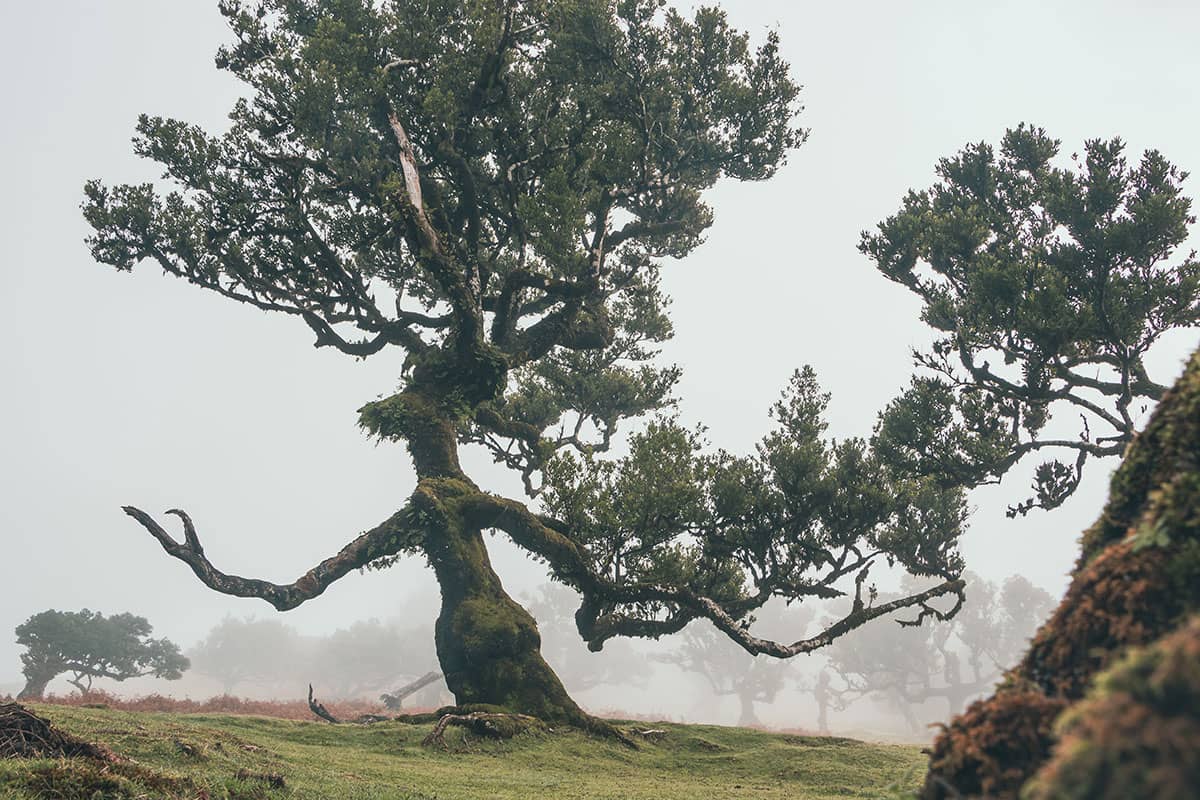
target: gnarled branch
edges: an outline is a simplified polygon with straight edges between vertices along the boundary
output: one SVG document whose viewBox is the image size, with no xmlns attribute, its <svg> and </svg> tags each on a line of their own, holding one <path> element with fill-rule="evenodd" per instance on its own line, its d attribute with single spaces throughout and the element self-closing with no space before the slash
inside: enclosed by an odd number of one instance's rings
<svg viewBox="0 0 1200 800">
<path fill-rule="evenodd" d="M 951 618 L 963 604 L 965 582 L 961 579 L 950 579 L 919 593 L 877 605 L 864 602 L 862 595 L 868 568 L 863 568 L 856 577 L 854 601 L 851 612 L 816 635 L 787 644 L 751 635 L 741 618 L 745 611 L 761 605 L 771 595 L 764 592 L 756 602 L 731 610 L 712 599 L 687 589 L 648 584 L 617 584 L 594 569 L 580 544 L 517 501 L 481 493 L 469 502 L 468 511 L 481 527 L 495 527 L 507 533 L 514 542 L 550 563 L 558 577 L 582 592 L 588 608 L 588 599 L 614 603 L 659 603 L 677 607 L 677 611 L 664 620 L 638 620 L 655 636 L 679 631 L 692 619 L 703 616 L 750 654 L 787 658 L 824 647 L 840 636 L 872 620 L 906 608 L 918 607 L 920 622 L 932 614 L 942 620 Z M 618 632 L 625 634 L 636 633 L 630 626 L 592 624 L 585 635 L 593 649 Z M 958 599 L 952 609 L 943 613 L 928 604 L 931 599 L 951 594 Z"/>
<path fill-rule="evenodd" d="M 178 542 L 149 515 L 134 506 L 123 506 L 123 510 L 141 524 L 162 546 L 169 555 L 186 563 L 204 584 L 221 593 L 241 597 L 253 597 L 263 599 L 280 611 L 289 610 L 323 593 L 327 587 L 354 569 L 360 568 L 377 559 L 397 554 L 410 546 L 422 532 L 410 525 L 407 506 L 376 527 L 360 535 L 335 555 L 321 562 L 292 583 L 281 585 L 258 579 L 251 579 L 227 574 L 216 569 L 205 555 L 191 518 L 183 510 L 173 509 L 165 512 L 180 517 L 184 530 L 184 542 Z"/>
</svg>

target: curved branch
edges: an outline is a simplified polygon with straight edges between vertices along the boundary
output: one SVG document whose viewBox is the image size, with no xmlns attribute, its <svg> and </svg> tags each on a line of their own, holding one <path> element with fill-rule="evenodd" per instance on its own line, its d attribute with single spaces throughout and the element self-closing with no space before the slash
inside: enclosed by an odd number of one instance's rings
<svg viewBox="0 0 1200 800">
<path fill-rule="evenodd" d="M 876 606 L 860 605 L 862 596 L 856 595 L 855 608 L 848 614 L 815 636 L 788 644 L 783 644 L 753 636 L 740 622 L 729 615 L 717 604 L 709 598 L 697 598 L 707 617 L 722 631 L 751 654 L 765 654 L 780 658 L 786 658 L 818 649 L 829 644 L 838 637 L 853 630 L 874 619 L 904 608 L 919 606 L 922 610 L 919 620 L 923 621 L 926 616 L 926 610 L 940 619 L 948 619 L 958 611 L 962 604 L 965 583 L 961 578 L 944 582 L 923 592 Z M 930 599 L 947 594 L 955 594 L 959 600 L 949 612 L 940 612 L 927 604 Z M 920 624 L 919 621 L 900 624 Z"/>
<path fill-rule="evenodd" d="M 943 620 L 951 618 L 962 606 L 965 584 L 961 578 L 946 581 L 922 592 L 878 605 L 865 604 L 861 598 L 868 568 L 862 569 L 856 578 L 855 597 L 851 612 L 815 636 L 787 644 L 753 636 L 742 622 L 740 614 L 731 612 L 712 599 L 688 590 L 649 584 L 617 585 L 594 569 L 582 546 L 517 501 L 481 493 L 467 502 L 466 509 L 478 525 L 503 529 L 516 544 L 549 562 L 556 576 L 583 592 L 587 608 L 589 597 L 617 603 L 655 602 L 675 605 L 682 609 L 665 620 L 639 620 L 654 628 L 663 627 L 653 635 L 679 630 L 694 617 L 705 617 L 737 644 L 753 655 L 764 654 L 779 658 L 787 658 L 824 647 L 838 637 L 874 619 L 905 608 L 915 607 L 920 609 L 917 624 L 931 615 Z M 590 627 L 587 638 L 592 649 L 615 634 L 613 625 L 579 626 Z M 942 612 L 928 604 L 931 599 L 953 593 L 958 600 L 950 611 Z"/>
<path fill-rule="evenodd" d="M 290 610 L 323 593 L 326 588 L 352 570 L 360 568 L 380 558 L 397 554 L 409 547 L 420 532 L 409 524 L 408 507 L 398 512 L 376 527 L 360 535 L 335 555 L 321 562 L 292 583 L 284 585 L 227 574 L 216 569 L 205 555 L 192 520 L 183 510 L 175 509 L 164 512 L 180 517 L 184 530 L 184 542 L 178 542 L 149 515 L 134 506 L 122 506 L 125 513 L 137 520 L 160 544 L 169 555 L 187 564 L 204 584 L 223 594 L 263 599 L 280 611 Z"/>
</svg>

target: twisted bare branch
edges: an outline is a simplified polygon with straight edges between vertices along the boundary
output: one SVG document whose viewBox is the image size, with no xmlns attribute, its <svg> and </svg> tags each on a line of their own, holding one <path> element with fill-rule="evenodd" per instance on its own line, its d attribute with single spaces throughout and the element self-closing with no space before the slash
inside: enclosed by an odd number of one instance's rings
<svg viewBox="0 0 1200 800">
<path fill-rule="evenodd" d="M 125 513 L 137 520 L 160 544 L 169 555 L 186 563 L 204 584 L 223 594 L 263 599 L 280 611 L 289 610 L 323 593 L 327 587 L 354 569 L 360 568 L 377 559 L 396 554 L 411 547 L 422 533 L 410 524 L 407 506 L 376 527 L 360 535 L 335 555 L 324 560 L 290 584 L 279 584 L 227 574 L 215 568 L 206 556 L 189 514 L 177 508 L 165 512 L 180 517 L 184 530 L 184 541 L 180 543 L 164 530 L 160 524 L 144 511 L 132 506 L 123 506 Z"/>
</svg>

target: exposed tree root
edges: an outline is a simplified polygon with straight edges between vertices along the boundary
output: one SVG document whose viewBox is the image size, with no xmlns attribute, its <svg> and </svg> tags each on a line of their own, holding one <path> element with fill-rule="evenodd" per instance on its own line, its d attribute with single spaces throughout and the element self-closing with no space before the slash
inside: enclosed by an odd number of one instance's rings
<svg viewBox="0 0 1200 800">
<path fill-rule="evenodd" d="M 544 724 L 538 719 L 524 714 L 485 712 L 471 712 L 464 714 L 447 714 L 442 716 L 422 742 L 426 746 L 434 746 L 447 747 L 444 737 L 446 729 L 451 725 L 464 727 L 480 736 L 495 739 L 509 739 L 521 733 L 535 729 L 544 728 Z"/>
</svg>

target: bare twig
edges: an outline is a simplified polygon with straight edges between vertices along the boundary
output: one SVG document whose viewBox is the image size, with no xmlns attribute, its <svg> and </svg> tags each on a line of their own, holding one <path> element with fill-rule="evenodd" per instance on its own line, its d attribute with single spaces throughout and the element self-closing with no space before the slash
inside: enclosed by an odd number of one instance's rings
<svg viewBox="0 0 1200 800">
<path fill-rule="evenodd" d="M 314 695 L 313 686 L 309 683 L 308 696 L 308 705 L 313 714 L 333 724 L 338 724 L 340 721 L 329 712 L 319 701 L 315 700 Z"/>
</svg>

